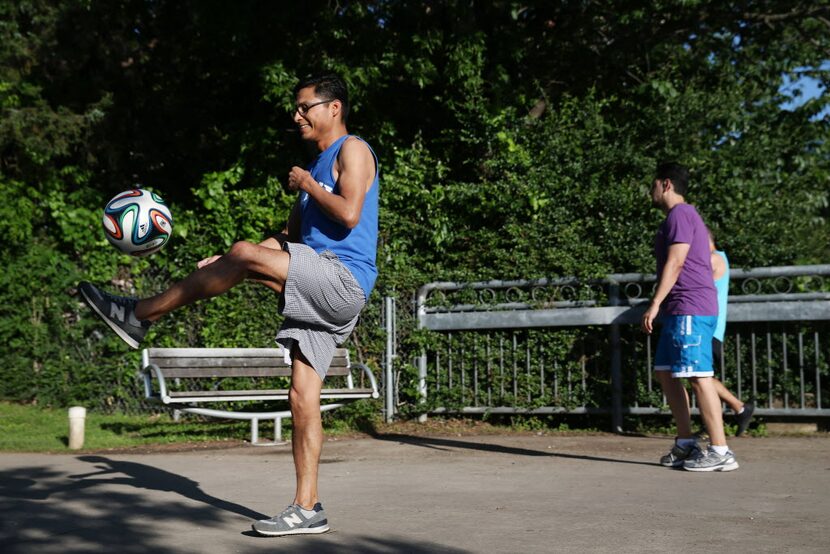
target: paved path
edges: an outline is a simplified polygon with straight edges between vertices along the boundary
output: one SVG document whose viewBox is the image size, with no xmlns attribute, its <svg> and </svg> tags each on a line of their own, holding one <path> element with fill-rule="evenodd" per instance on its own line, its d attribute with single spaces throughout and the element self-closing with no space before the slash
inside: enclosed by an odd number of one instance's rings
<svg viewBox="0 0 830 554">
<path fill-rule="evenodd" d="M 670 443 L 665 437 L 495 435 L 471 437 L 417 437 L 406 435 L 385 435 L 379 438 L 328 440 L 324 446 L 321 485 L 333 532 L 320 536 L 265 538 L 252 535 L 249 520 L 280 511 L 293 495 L 293 467 L 288 447 L 252 447 L 172 453 L 44 455 L 0 453 L 0 551 L 6 553 L 156 552 L 195 553 L 313 552 L 317 553 L 540 552 L 826 552 L 830 541 L 830 437 L 742 438 L 731 441 L 742 468 L 726 474 L 698 474 L 661 468 L 654 462 Z"/>
</svg>

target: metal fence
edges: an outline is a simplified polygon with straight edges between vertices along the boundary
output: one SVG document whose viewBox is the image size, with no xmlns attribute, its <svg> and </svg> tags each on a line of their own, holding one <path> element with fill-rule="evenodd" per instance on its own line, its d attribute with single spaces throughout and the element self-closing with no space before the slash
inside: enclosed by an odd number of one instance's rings
<svg viewBox="0 0 830 554">
<path fill-rule="evenodd" d="M 599 280 L 551 279 L 459 283 L 441 282 L 427 284 L 419 290 L 415 304 L 417 328 L 431 331 L 417 359 L 418 397 L 424 413 L 487 413 L 568 414 L 611 413 L 613 430 L 621 430 L 624 414 L 668 413 L 668 409 L 651 370 L 656 341 L 639 331 L 639 322 L 655 283 L 654 274 L 615 274 Z M 794 416 L 829 416 L 830 294 L 826 281 L 830 265 L 757 268 L 731 271 L 727 332 L 718 377 L 740 397 L 755 399 L 759 415 Z M 388 417 L 394 412 L 395 390 L 388 392 L 386 411 Z M 395 332 L 390 332 L 389 360 L 393 360 Z M 386 364 L 390 377 L 392 364 Z"/>
<path fill-rule="evenodd" d="M 416 414 L 610 414 L 614 430 L 622 429 L 623 416 L 669 412 L 651 368 L 656 341 L 639 330 L 639 320 L 654 286 L 655 276 L 643 274 L 619 274 L 585 282 L 572 278 L 460 283 L 431 283 L 421 287 L 412 303 L 389 297 L 373 297 L 348 344 L 355 358 L 375 369 L 381 383 L 385 419 L 390 420 L 399 413 Z M 830 415 L 830 265 L 762 268 L 732 271 L 727 331 L 718 376 L 739 398 L 756 400 L 757 414 L 787 417 L 825 417 Z M 159 407 L 145 404 L 139 381 L 121 386 L 135 397 L 120 410 L 135 412 L 156 411 Z M 126 360 L 125 375 L 132 375 L 137 364 Z M 103 404 L 101 409 L 119 408 Z"/>
</svg>

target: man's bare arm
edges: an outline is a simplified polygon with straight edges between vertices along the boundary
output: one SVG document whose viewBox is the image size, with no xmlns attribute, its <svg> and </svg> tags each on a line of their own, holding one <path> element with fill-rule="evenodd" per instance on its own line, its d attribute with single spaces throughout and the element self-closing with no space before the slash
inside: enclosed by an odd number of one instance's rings
<svg viewBox="0 0 830 554">
<path fill-rule="evenodd" d="M 713 252 L 710 257 L 711 264 L 713 269 L 713 279 L 717 281 L 722 278 L 726 271 L 726 264 L 724 260 L 720 254 Z"/>
<path fill-rule="evenodd" d="M 357 139 L 347 139 L 342 147 L 336 164 L 338 193 L 333 194 L 326 191 L 316 183 L 308 171 L 297 167 L 292 168 L 289 177 L 289 187 L 307 192 L 327 216 L 348 228 L 354 228 L 359 222 L 365 197 L 374 179 L 376 169 L 373 155 L 366 144 Z"/>
<path fill-rule="evenodd" d="M 691 245 L 687 243 L 675 243 L 669 246 L 667 259 L 659 278 L 658 285 L 653 298 L 643 317 L 641 326 L 644 331 L 650 334 L 653 329 L 653 323 L 659 312 L 659 307 L 677 281 L 689 251 Z"/>
</svg>

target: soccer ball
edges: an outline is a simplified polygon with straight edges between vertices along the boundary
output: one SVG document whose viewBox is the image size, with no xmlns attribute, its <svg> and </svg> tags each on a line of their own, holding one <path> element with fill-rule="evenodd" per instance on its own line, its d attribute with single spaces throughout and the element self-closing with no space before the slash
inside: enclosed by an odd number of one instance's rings
<svg viewBox="0 0 830 554">
<path fill-rule="evenodd" d="M 173 219 L 170 211 L 160 196 L 153 192 L 143 189 L 132 189 L 118 194 L 108 202 L 104 210 L 103 223 L 106 239 L 122 252 L 135 256 L 146 256 L 158 251 L 169 239 L 172 233 Z"/>
</svg>

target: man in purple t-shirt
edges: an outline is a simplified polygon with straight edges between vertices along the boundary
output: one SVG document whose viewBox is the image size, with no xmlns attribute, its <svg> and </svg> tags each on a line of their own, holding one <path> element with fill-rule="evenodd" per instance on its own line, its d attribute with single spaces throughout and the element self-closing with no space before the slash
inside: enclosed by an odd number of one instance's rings
<svg viewBox="0 0 830 554">
<path fill-rule="evenodd" d="M 678 437 L 670 452 L 661 458 L 661 465 L 695 471 L 730 471 L 738 468 L 738 463 L 726 443 L 722 417 L 722 408 L 713 382 L 712 339 L 718 316 L 717 294 L 712 277 L 708 231 L 696 209 L 685 201 L 689 178 L 688 170 L 680 164 L 672 162 L 659 165 L 651 189 L 652 203 L 666 214 L 666 218 L 660 226 L 655 239 L 655 254 L 657 261 L 657 285 L 654 296 L 642 319 L 642 330 L 650 334 L 659 312 L 663 325 L 658 344 L 654 368 L 677 425 Z M 701 450 L 692 434 L 688 397 L 681 378 L 690 378 L 711 443 L 706 451 Z"/>
</svg>

